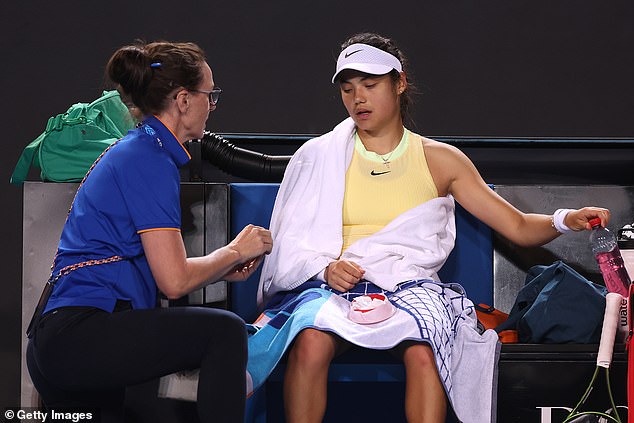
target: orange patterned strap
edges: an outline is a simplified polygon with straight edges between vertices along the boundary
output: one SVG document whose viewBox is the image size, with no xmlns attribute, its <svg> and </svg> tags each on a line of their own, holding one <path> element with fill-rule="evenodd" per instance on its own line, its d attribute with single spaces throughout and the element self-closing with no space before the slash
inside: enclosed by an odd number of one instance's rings
<svg viewBox="0 0 634 423">
<path fill-rule="evenodd" d="M 116 255 L 111 257 L 103 259 L 97 259 L 89 260 L 67 266 L 59 270 L 60 271 L 54 277 L 52 274 L 47 283 L 54 284 L 62 277 L 80 268 L 115 262 L 125 260 L 125 258 L 121 256 Z"/>
</svg>

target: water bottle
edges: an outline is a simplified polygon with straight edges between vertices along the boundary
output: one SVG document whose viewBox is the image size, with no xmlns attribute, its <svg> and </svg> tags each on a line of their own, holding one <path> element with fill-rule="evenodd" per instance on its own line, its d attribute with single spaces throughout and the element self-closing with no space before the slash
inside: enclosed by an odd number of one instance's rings
<svg viewBox="0 0 634 423">
<path fill-rule="evenodd" d="M 589 220 L 592 230 L 590 237 L 590 242 L 592 250 L 601 271 L 606 286 L 609 292 L 617 292 L 627 299 L 629 287 L 631 281 L 629 277 L 615 237 L 608 229 L 601 226 L 601 220 L 597 218 Z"/>
</svg>

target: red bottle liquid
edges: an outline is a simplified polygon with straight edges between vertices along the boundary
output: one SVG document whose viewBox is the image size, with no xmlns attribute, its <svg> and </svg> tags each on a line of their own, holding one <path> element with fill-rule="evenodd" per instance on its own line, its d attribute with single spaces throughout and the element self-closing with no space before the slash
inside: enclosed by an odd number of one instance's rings
<svg viewBox="0 0 634 423">
<path fill-rule="evenodd" d="M 629 287 L 631 282 L 618 246 L 616 238 L 608 229 L 601 227 L 601 222 L 598 217 L 589 221 L 593 229 L 590 236 L 590 244 L 602 274 L 606 286 L 609 292 L 616 292 L 627 298 Z"/>
</svg>

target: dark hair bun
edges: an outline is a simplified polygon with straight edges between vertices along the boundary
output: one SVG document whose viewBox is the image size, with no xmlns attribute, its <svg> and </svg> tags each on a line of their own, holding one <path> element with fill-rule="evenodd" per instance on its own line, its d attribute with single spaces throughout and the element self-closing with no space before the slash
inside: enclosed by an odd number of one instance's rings
<svg viewBox="0 0 634 423">
<path fill-rule="evenodd" d="M 134 98 L 144 93 L 151 78 L 153 70 L 149 65 L 149 60 L 142 46 L 132 45 L 123 47 L 113 54 L 107 66 L 107 72 L 110 79 L 121 87 L 124 93 Z"/>
</svg>

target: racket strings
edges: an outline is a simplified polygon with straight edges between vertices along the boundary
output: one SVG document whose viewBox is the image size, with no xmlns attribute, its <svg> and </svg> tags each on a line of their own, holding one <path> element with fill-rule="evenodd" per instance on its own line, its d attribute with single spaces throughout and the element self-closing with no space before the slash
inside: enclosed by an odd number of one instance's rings
<svg viewBox="0 0 634 423">
<path fill-rule="evenodd" d="M 583 406 L 593 390 L 595 381 L 596 381 L 601 367 L 597 366 L 590 382 L 586 390 L 579 401 L 562 423 L 606 423 L 610 422 L 615 423 L 622 423 L 613 397 L 609 375 L 609 369 L 606 367 L 604 372 L 608 395 L 612 409 L 607 412 L 593 411 L 577 411 Z M 610 415 L 610 412 L 614 412 L 614 416 Z"/>
</svg>

